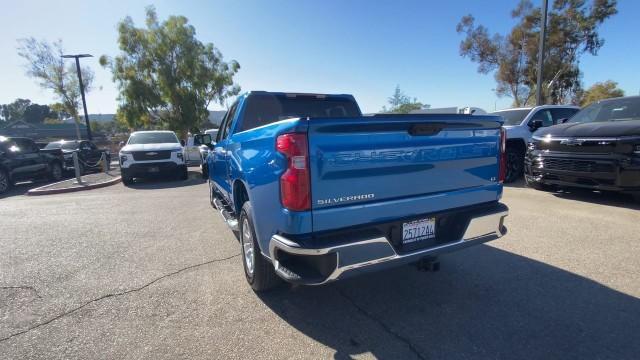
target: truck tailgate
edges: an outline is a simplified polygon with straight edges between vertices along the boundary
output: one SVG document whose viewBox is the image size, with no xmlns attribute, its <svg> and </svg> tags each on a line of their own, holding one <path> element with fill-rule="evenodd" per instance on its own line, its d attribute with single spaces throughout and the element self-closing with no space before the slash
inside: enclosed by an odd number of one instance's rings
<svg viewBox="0 0 640 360">
<path fill-rule="evenodd" d="M 346 118 L 310 119 L 308 125 L 313 223 L 314 231 L 346 227 L 364 222 L 381 221 L 438 211 L 451 208 L 498 200 L 501 194 L 501 187 L 498 183 L 500 125 L 499 117 L 430 114 L 426 115 L 392 115 Z"/>
</svg>

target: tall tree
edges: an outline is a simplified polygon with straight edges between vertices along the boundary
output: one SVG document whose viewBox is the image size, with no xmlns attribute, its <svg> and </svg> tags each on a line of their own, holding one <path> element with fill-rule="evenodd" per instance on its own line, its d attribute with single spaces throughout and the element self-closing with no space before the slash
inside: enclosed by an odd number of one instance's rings
<svg viewBox="0 0 640 360">
<path fill-rule="evenodd" d="M 65 63 L 64 59 L 61 57 L 64 53 L 63 45 L 61 40 L 51 43 L 43 40 L 39 41 L 32 37 L 18 40 L 18 54 L 27 61 L 26 67 L 28 76 L 35 78 L 39 83 L 42 88 L 52 91 L 62 105 L 65 112 L 71 115 L 75 122 L 76 126 L 76 135 L 79 140 L 81 137 L 79 123 L 80 119 L 78 114 L 78 110 L 80 103 L 80 91 L 76 68 L 75 64 L 71 62 Z M 85 92 L 90 92 L 93 81 L 93 72 L 87 67 L 81 67 L 81 70 Z"/>
<path fill-rule="evenodd" d="M 476 25 L 473 15 L 464 16 L 455 29 L 466 36 L 460 45 L 460 54 L 478 64 L 478 71 L 485 74 L 495 71 L 496 89 L 498 96 L 512 96 L 514 107 L 529 104 L 534 100 L 537 72 L 537 55 L 541 24 L 542 8 L 533 6 L 530 0 L 521 0 L 510 16 L 516 20 L 516 24 L 507 35 L 498 34 L 490 35 L 488 29 L 481 25 Z M 598 27 L 608 18 L 617 13 L 617 0 L 555 0 L 548 14 L 548 22 L 543 73 L 543 94 L 545 102 L 560 103 L 575 102 L 577 93 L 581 92 L 581 75 L 579 67 L 579 59 L 585 52 L 595 56 L 604 43 L 598 32 Z"/>
<path fill-rule="evenodd" d="M 153 7 L 147 7 L 146 12 L 146 28 L 136 27 L 132 19 L 127 17 L 118 24 L 120 54 L 113 59 L 103 55 L 100 60 L 102 65 L 111 69 L 120 92 L 119 97 L 118 119 L 124 119 L 131 128 L 148 127 L 152 126 L 172 129 L 182 133 L 202 126 L 208 119 L 208 105 L 212 102 L 223 104 L 225 99 L 238 94 L 241 88 L 233 83 L 233 77 L 241 67 L 236 61 L 224 62 L 222 54 L 210 43 L 204 44 L 196 38 L 195 28 L 188 23 L 188 18 L 181 16 L 170 16 L 166 21 L 160 22 Z"/>
<path fill-rule="evenodd" d="M 580 105 L 584 107 L 594 102 L 605 99 L 611 98 L 620 97 L 624 96 L 624 91 L 618 87 L 618 83 L 614 81 L 608 80 L 608 81 L 596 83 L 593 85 L 582 94 L 580 101 Z"/>
<path fill-rule="evenodd" d="M 406 94 L 400 89 L 399 85 L 397 85 L 392 96 L 388 98 L 388 103 L 390 107 L 383 106 L 382 112 L 389 113 L 408 113 L 413 110 L 421 109 L 426 106 L 417 100 L 417 98 L 412 98 Z"/>
<path fill-rule="evenodd" d="M 2 121 L 11 122 L 18 120 L 23 120 L 25 111 L 31 104 L 31 100 L 19 98 L 12 102 L 12 103 L 0 105 L 0 118 Z"/>
</svg>

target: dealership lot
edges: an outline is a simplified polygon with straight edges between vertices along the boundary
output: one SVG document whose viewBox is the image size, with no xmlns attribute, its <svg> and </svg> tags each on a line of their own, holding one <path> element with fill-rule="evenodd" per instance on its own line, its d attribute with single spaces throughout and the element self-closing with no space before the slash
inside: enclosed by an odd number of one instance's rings
<svg viewBox="0 0 640 360">
<path fill-rule="evenodd" d="M 244 280 L 237 239 L 209 205 L 207 187 L 194 171 L 187 181 L 146 182 L 128 187 L 116 186 L 84 192 L 37 197 L 26 197 L 21 186 L 0 201 L 0 354 L 0 358 L 106 358 L 404 358 L 601 358 L 632 359 L 640 352 L 640 206 L 622 196 L 581 191 L 553 194 L 516 186 L 505 187 L 504 201 L 510 208 L 508 235 L 494 242 L 442 257 L 440 273 L 422 273 L 409 266 L 319 287 L 284 288 L 256 297 Z"/>
</svg>

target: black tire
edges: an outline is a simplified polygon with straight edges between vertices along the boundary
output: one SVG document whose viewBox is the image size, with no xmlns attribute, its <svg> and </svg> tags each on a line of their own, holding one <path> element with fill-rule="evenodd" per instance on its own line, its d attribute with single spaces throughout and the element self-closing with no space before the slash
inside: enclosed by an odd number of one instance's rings
<svg viewBox="0 0 640 360">
<path fill-rule="evenodd" d="M 508 146 L 506 149 L 506 166 L 505 183 L 510 183 L 515 181 L 523 175 L 524 169 L 524 154 L 518 147 L 512 146 Z"/>
<path fill-rule="evenodd" d="M 49 165 L 49 179 L 53 181 L 59 181 L 61 180 L 63 176 L 63 172 L 61 164 L 58 162 L 54 162 Z"/>
<path fill-rule="evenodd" d="M 207 180 L 208 178 L 208 167 L 206 163 L 204 163 L 201 165 L 201 169 L 202 179 Z"/>
<path fill-rule="evenodd" d="M 121 171 L 121 175 L 122 183 L 126 186 L 128 186 L 132 184 L 133 182 L 133 177 L 127 173 L 123 168 Z"/>
<path fill-rule="evenodd" d="M 12 186 L 13 185 L 8 172 L 4 169 L 0 169 L 0 194 L 2 194 L 10 190 Z"/>
<path fill-rule="evenodd" d="M 273 266 L 267 259 L 263 257 L 258 243 L 256 237 L 254 227 L 252 220 L 252 205 L 247 200 L 242 207 L 239 222 L 241 254 L 245 276 L 247 281 L 255 292 L 260 292 L 272 289 L 281 283 L 281 278 L 276 274 Z M 248 249 L 251 249 L 251 255 L 247 254 Z M 247 263 L 250 261 L 254 262 L 251 264 Z"/>
</svg>

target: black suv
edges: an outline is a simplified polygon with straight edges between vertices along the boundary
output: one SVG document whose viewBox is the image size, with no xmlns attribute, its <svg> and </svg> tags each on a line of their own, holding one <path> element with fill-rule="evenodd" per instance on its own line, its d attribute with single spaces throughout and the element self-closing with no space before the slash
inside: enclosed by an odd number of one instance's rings
<svg viewBox="0 0 640 360">
<path fill-rule="evenodd" d="M 28 138 L 16 137 L 6 137 L 0 136 L 0 194 L 6 192 L 15 182 L 33 180 L 47 177 L 54 181 L 58 181 L 62 179 L 62 165 L 63 161 L 61 153 L 42 150 L 37 146 L 35 142 Z"/>
<path fill-rule="evenodd" d="M 550 185 L 574 186 L 594 189 L 627 192 L 639 197 L 640 193 L 640 96 L 635 96 L 603 100 L 586 107 L 571 118 L 567 123 L 540 129 L 533 136 L 528 148 L 525 164 L 525 179 L 527 184 L 535 188 L 543 188 Z"/>
<path fill-rule="evenodd" d="M 102 169 L 101 162 L 103 154 L 108 164 L 110 161 L 110 155 L 106 150 L 100 149 L 92 142 L 87 140 L 62 140 L 48 143 L 44 148 L 44 150 L 60 150 L 64 158 L 63 169 L 69 171 L 74 170 L 73 154 L 75 151 L 78 155 L 80 173 L 83 174 L 90 170 L 95 170 L 99 171 Z"/>
</svg>

